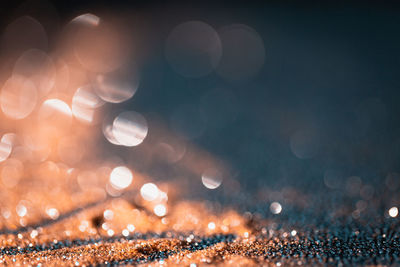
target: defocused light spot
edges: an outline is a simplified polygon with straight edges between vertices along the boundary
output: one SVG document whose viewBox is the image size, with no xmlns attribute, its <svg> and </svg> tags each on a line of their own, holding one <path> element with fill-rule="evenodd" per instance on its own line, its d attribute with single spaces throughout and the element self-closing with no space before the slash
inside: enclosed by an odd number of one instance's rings
<svg viewBox="0 0 400 267">
<path fill-rule="evenodd" d="M 55 58 L 54 60 L 55 68 L 55 73 L 56 71 L 55 78 L 54 88 L 53 92 L 57 93 L 61 93 L 68 92 L 70 88 L 69 87 L 72 76 L 70 72 L 70 68 L 63 60 L 59 58 Z"/>
<path fill-rule="evenodd" d="M 38 231 L 36 230 L 32 230 L 30 236 L 32 238 L 36 238 L 38 235 Z"/>
<path fill-rule="evenodd" d="M 61 100 L 57 99 L 49 99 L 44 101 L 38 113 L 38 117 L 40 121 L 44 123 L 48 126 L 56 127 L 59 131 L 61 129 L 65 130 L 69 128 L 71 124 L 72 120 L 72 112 L 70 108 L 66 103 Z"/>
<path fill-rule="evenodd" d="M 22 135 L 23 145 L 29 149 L 20 151 L 27 154 L 23 156 L 26 156 L 29 161 L 37 163 L 41 162 L 47 159 L 50 154 L 52 150 L 51 143 L 55 137 L 49 134 L 47 125 L 36 125 L 36 127 L 32 128 L 27 131 Z"/>
<path fill-rule="evenodd" d="M 102 130 L 104 137 L 112 144 L 117 145 L 121 145 L 115 138 L 113 134 L 113 127 L 112 125 L 103 123 Z"/>
<path fill-rule="evenodd" d="M 143 198 L 144 199 L 148 201 L 153 201 L 158 198 L 160 192 L 158 188 L 155 184 L 151 183 L 147 183 L 143 185 L 140 190 L 141 195 Z"/>
<path fill-rule="evenodd" d="M 392 173 L 388 173 L 387 177 L 386 175 L 385 183 L 387 187 L 390 191 L 395 191 L 399 188 L 400 184 L 400 174 L 395 172 L 390 172 Z"/>
<path fill-rule="evenodd" d="M 60 172 L 60 170 L 59 166 L 55 163 L 51 161 L 47 161 L 40 164 L 38 169 L 36 173 L 37 178 L 45 180 L 46 179 L 48 179 L 48 177 L 58 177 Z"/>
<path fill-rule="evenodd" d="M 5 161 L 10 155 L 12 151 L 12 145 L 10 143 L 4 142 L 3 143 L 3 139 L 0 143 L 0 162 Z"/>
<path fill-rule="evenodd" d="M 132 173 L 128 168 L 123 166 L 120 166 L 113 169 L 110 175 L 110 182 L 113 187 L 118 190 L 124 189 L 128 187 L 132 182 L 133 177 Z"/>
<path fill-rule="evenodd" d="M 131 111 L 127 111 L 120 114 L 114 119 L 112 129 L 112 133 L 115 139 L 119 144 L 130 147 L 132 146 L 136 146 L 142 143 L 146 137 L 148 132 L 148 128 L 146 119 L 143 116 L 136 112 Z"/>
<path fill-rule="evenodd" d="M 9 219 L 11 216 L 11 212 L 7 209 L 2 209 L 1 214 L 2 212 L 2 216 L 6 219 Z"/>
<path fill-rule="evenodd" d="M 214 222 L 210 222 L 209 224 L 208 222 L 208 227 L 210 230 L 214 230 L 216 227 L 215 223 Z"/>
<path fill-rule="evenodd" d="M 107 223 L 103 223 L 102 226 L 103 231 L 104 230 L 108 230 L 109 228 L 109 224 Z"/>
<path fill-rule="evenodd" d="M 18 59 L 15 64 L 13 71 L 13 75 L 20 75 L 29 79 L 34 83 L 37 89 L 39 97 L 42 97 L 46 95 L 51 91 L 54 86 L 56 78 L 56 70 L 53 62 L 51 58 L 44 52 L 40 50 L 36 49 L 30 49 L 22 54 Z"/>
<path fill-rule="evenodd" d="M 122 235 L 126 237 L 129 236 L 129 231 L 126 229 L 125 229 L 122 231 Z"/>
<path fill-rule="evenodd" d="M 272 212 L 270 213 L 277 214 L 281 213 L 282 209 L 282 207 L 280 203 L 276 202 L 272 202 L 270 206 L 270 210 Z"/>
<path fill-rule="evenodd" d="M 21 146 L 17 146 L 12 149 L 12 153 L 13 157 L 19 160 L 24 163 L 25 162 L 29 161 L 32 157 L 32 152 L 28 147 L 20 145 Z"/>
<path fill-rule="evenodd" d="M 200 21 L 190 21 L 181 24 L 175 27 L 167 38 L 165 53 L 168 61 L 176 72 L 186 77 L 200 77 L 208 74 L 215 69 L 219 62 L 222 52 L 220 39 L 216 31 L 209 25 Z"/>
<path fill-rule="evenodd" d="M 87 108 L 95 109 L 103 105 L 104 103 L 94 92 L 91 86 L 89 85 L 78 88 L 73 97 L 73 104 Z"/>
<path fill-rule="evenodd" d="M 114 235 L 114 231 L 111 229 L 107 230 L 108 237 L 109 235 L 110 237 Z"/>
<path fill-rule="evenodd" d="M 105 210 L 103 214 L 104 218 L 107 220 L 112 220 L 114 216 L 114 214 L 112 210 Z"/>
<path fill-rule="evenodd" d="M 29 16 L 24 16 L 17 19 L 7 26 L 2 37 L 2 45 L 3 52 L 14 54 L 19 54 L 24 51 L 28 49 L 35 48 L 44 50 L 48 48 L 48 41 L 46 32 L 42 25 L 38 21 L 33 18 Z"/>
<path fill-rule="evenodd" d="M 18 215 L 18 216 L 23 217 L 27 214 L 27 209 L 24 205 L 20 204 L 19 203 L 16 207 L 16 211 Z"/>
<path fill-rule="evenodd" d="M 167 210 L 165 206 L 166 205 L 160 204 L 156 205 L 154 208 L 154 212 L 157 216 L 162 217 L 166 215 L 167 214 Z"/>
<path fill-rule="evenodd" d="M 105 188 L 108 195 L 112 196 L 113 197 L 118 197 L 122 195 L 122 191 L 113 187 L 110 183 L 107 183 Z"/>
<path fill-rule="evenodd" d="M 128 81 L 125 74 L 125 77 L 120 77 L 119 73 L 111 73 L 109 74 L 100 74 L 96 76 L 95 90 L 98 96 L 102 99 L 107 102 L 114 103 L 120 103 L 125 101 L 133 97 L 137 90 L 139 83 L 138 79 L 136 74 L 132 73 L 129 74 L 130 79 Z"/>
<path fill-rule="evenodd" d="M 95 15 L 90 13 L 86 13 L 78 16 L 71 20 L 72 23 L 80 23 L 89 25 L 94 26 L 98 26 L 100 22 L 100 18 L 99 17 Z"/>
<path fill-rule="evenodd" d="M 218 188 L 221 184 L 223 179 L 222 174 L 217 170 L 213 169 L 209 169 L 204 172 L 202 176 L 202 182 L 205 187 L 209 189 L 214 189 Z"/>
<path fill-rule="evenodd" d="M 46 209 L 46 212 L 49 217 L 54 220 L 58 218 L 59 217 L 59 213 L 57 209 L 53 208 L 50 208 Z"/>
<path fill-rule="evenodd" d="M 345 187 L 348 194 L 354 196 L 358 195 L 360 191 L 360 189 L 362 185 L 362 181 L 360 177 L 356 176 L 352 176 L 348 178 L 346 182 L 346 187 Z"/>
<path fill-rule="evenodd" d="M 4 114 L 9 117 L 13 119 L 22 119 L 28 116 L 32 112 L 36 105 L 37 99 L 37 93 L 36 88 L 33 82 L 26 78 L 18 75 L 14 75 L 6 81 L 2 89 L 0 98 L 0 102 L 1 108 Z"/>
<path fill-rule="evenodd" d="M 253 29 L 248 26 L 240 24 L 236 24 L 224 27 L 219 32 L 222 44 L 222 49 L 223 51 L 221 61 L 217 68 L 217 73 L 227 79 L 232 81 L 245 80 L 253 77 L 259 73 L 264 63 L 265 55 L 265 50 L 263 41 L 258 33 Z"/>
<path fill-rule="evenodd" d="M 21 178 L 23 174 L 24 168 L 23 164 L 17 159 L 16 159 L 10 158 L 12 159 L 9 159 L 3 163 L 2 162 L 1 175 L 1 180 L 3 185 L 8 188 L 12 188 L 16 186 Z"/>
<path fill-rule="evenodd" d="M 342 178 L 342 174 L 340 171 L 336 170 L 326 170 L 324 174 L 324 182 L 327 187 L 332 189 L 339 188 L 340 188 Z"/>
<path fill-rule="evenodd" d="M 135 230 L 135 226 L 133 224 L 129 224 L 128 223 L 127 228 L 130 232 L 133 232 Z"/>
<path fill-rule="evenodd" d="M 77 181 L 79 185 L 82 190 L 89 190 L 97 186 L 98 180 L 99 180 L 95 172 L 91 171 L 84 171 L 80 173 L 79 174 L 77 177 Z"/>
<path fill-rule="evenodd" d="M 18 142 L 18 136 L 14 133 L 7 133 L 3 135 L 1 139 L 1 142 L 4 143 L 8 144 L 14 147 Z"/>
<path fill-rule="evenodd" d="M 290 147 L 292 151 L 293 154 L 297 157 L 301 159 L 308 159 L 314 157 L 318 150 L 319 146 L 319 138 L 318 134 L 314 131 L 310 130 L 299 130 L 292 135 L 290 139 Z"/>
<path fill-rule="evenodd" d="M 168 195 L 167 193 L 160 190 L 159 193 L 159 199 L 162 201 L 166 201 L 164 202 L 168 201 Z"/>
<path fill-rule="evenodd" d="M 186 147 L 184 143 L 182 141 L 181 143 L 177 142 L 178 143 L 172 144 L 163 142 L 159 142 L 155 147 L 154 151 L 154 155 L 161 159 L 162 159 L 169 163 L 175 163 L 182 159 L 186 152 Z"/>
<path fill-rule="evenodd" d="M 72 99 L 72 112 L 75 117 L 82 122 L 89 124 L 95 123 L 95 113 L 97 108 L 101 107 L 105 102 L 99 98 L 94 92 L 91 86 L 83 86 L 85 87 L 78 88 L 74 95 Z"/>
<path fill-rule="evenodd" d="M 388 212 L 391 218 L 392 217 L 397 217 L 398 213 L 398 209 L 397 207 L 393 207 L 391 208 L 390 208 Z"/>
<path fill-rule="evenodd" d="M 128 36 L 109 24 L 101 22 L 99 23 L 96 22 L 94 26 L 88 23 L 75 24 L 76 27 L 73 38 L 73 44 L 75 55 L 83 67 L 91 72 L 102 73 L 107 73 L 115 70 L 123 64 L 129 57 L 131 45 L 130 47 Z"/>
</svg>

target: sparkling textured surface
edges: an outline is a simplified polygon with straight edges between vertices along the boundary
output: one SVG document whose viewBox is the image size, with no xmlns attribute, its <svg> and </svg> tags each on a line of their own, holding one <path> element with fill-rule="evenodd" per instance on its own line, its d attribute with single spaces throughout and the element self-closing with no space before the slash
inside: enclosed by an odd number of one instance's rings
<svg viewBox="0 0 400 267">
<path fill-rule="evenodd" d="M 275 209 L 269 209 L 268 203 L 253 205 L 246 207 L 225 207 L 222 212 L 215 209 L 215 204 L 193 201 L 171 200 L 167 216 L 159 218 L 146 206 L 137 201 L 138 190 L 130 189 L 117 198 L 105 197 L 96 198 L 94 194 L 84 194 L 78 199 L 79 192 L 74 193 L 58 186 L 49 191 L 40 186 L 28 192 L 23 190 L 27 181 L 21 183 L 22 198 L 30 200 L 16 205 L 11 201 L 16 193 L 2 187 L 1 193 L 8 196 L 3 203 L 0 236 L 1 247 L 0 260 L 3 264 L 20 265 L 87 266 L 130 265 L 151 264 L 157 266 L 188 266 L 217 265 L 243 266 L 274 265 L 278 266 L 297 265 L 392 265 L 400 264 L 400 246 L 399 225 L 395 214 L 383 210 L 384 216 L 373 211 L 366 211 L 354 219 L 354 212 L 346 212 L 346 206 L 350 208 L 352 199 L 348 199 L 334 202 L 342 208 L 332 208 L 327 212 L 317 206 L 328 207 L 317 203 L 318 195 L 299 194 L 293 191 L 279 214 Z M 70 184 L 78 177 L 66 174 L 65 178 Z M 134 173 L 135 178 L 147 180 L 140 173 Z M 41 209 L 52 205 L 53 213 Z M 312 201 L 302 202 L 298 200 L 307 198 Z M 298 208 L 304 204 L 304 211 Z M 25 209 L 21 209 L 20 205 L 26 205 Z M 36 203 L 31 206 L 25 203 Z M 53 196 L 55 191 L 59 197 Z"/>
</svg>

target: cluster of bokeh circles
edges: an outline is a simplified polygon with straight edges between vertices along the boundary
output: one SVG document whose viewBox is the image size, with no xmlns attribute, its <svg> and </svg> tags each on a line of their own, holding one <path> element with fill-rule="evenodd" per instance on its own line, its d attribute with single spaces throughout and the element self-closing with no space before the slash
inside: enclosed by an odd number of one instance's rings
<svg viewBox="0 0 400 267">
<path fill-rule="evenodd" d="M 264 63 L 265 53 L 264 42 L 258 33 L 252 28 L 243 24 L 234 24 L 225 26 L 218 30 L 206 23 L 201 21 L 188 21 L 177 26 L 172 30 L 167 39 L 165 50 L 166 57 L 174 70 L 185 77 L 194 78 L 204 77 L 214 71 L 219 75 L 228 81 L 237 82 L 251 79 L 259 73 Z"/>
<path fill-rule="evenodd" d="M 149 125 L 145 116 L 133 110 L 112 111 L 112 106 L 131 100 L 139 87 L 140 79 L 139 72 L 131 57 L 133 44 L 131 34 L 127 34 L 126 28 L 90 13 L 86 13 L 73 18 L 55 36 L 50 37 L 41 23 L 31 16 L 20 16 L 6 27 L 1 40 L 1 59 L 3 63 L 0 78 L 2 85 L 0 93 L 1 127 L 2 134 L 0 143 L 1 183 L 5 188 L 14 189 L 24 179 L 37 173 L 32 169 L 43 169 L 44 175 L 54 175 L 62 169 L 69 175 L 76 173 L 77 182 L 82 190 L 98 185 L 98 172 L 108 176 L 105 186 L 106 195 L 119 196 L 134 182 L 133 169 L 115 155 L 103 151 L 98 145 L 103 137 L 114 146 L 131 148 L 142 144 L 148 135 Z M 228 81 L 236 82 L 250 79 L 258 74 L 264 62 L 265 54 L 263 41 L 255 30 L 245 25 L 235 24 L 216 30 L 205 22 L 189 20 L 173 28 L 165 42 L 165 58 L 177 73 L 187 78 L 200 78 L 214 72 Z M 201 127 L 189 128 L 185 121 L 196 120 L 197 113 L 189 105 L 174 113 L 171 120 L 172 127 L 176 132 L 185 133 L 183 138 L 170 138 L 170 143 L 161 142 L 154 146 L 170 164 L 181 160 L 187 149 L 186 144 L 201 133 Z M 208 189 L 216 189 L 221 185 L 226 172 L 216 164 L 201 164 L 202 159 L 190 158 L 185 164 L 196 170 L 203 185 Z M 144 200 L 153 203 L 151 208 L 158 217 L 166 216 L 168 195 L 155 184 L 144 181 L 139 193 Z M 115 156 L 113 163 L 96 171 L 88 171 L 95 163 Z M 19 200 L 15 211 L 20 218 L 26 216 L 28 204 Z M 57 208 L 48 208 L 46 212 L 53 220 L 60 216 Z M 216 97 L 212 94 L 203 101 L 206 105 Z"/>
<path fill-rule="evenodd" d="M 97 147 L 103 136 L 113 145 L 128 147 L 137 146 L 143 142 L 148 132 L 148 124 L 144 116 L 134 110 L 123 110 L 115 114 L 110 112 L 110 106 L 127 101 L 133 97 L 139 85 L 139 77 L 135 67 L 129 62 L 131 45 L 130 40 L 119 26 L 88 13 L 76 17 L 66 24 L 54 40 L 50 40 L 42 24 L 32 16 L 22 16 L 10 23 L 6 28 L 1 39 L 2 59 L 0 102 L 1 116 L 0 167 L 1 187 L 13 191 L 24 190 L 16 201 L 15 211 L 11 212 L 7 207 L 2 209 L 3 217 L 8 218 L 13 214 L 20 218 L 19 224 L 23 226 L 28 222 L 24 219 L 31 212 L 29 207 L 34 204 L 24 198 L 26 185 L 32 183 L 41 183 L 59 179 L 58 185 L 63 185 L 62 178 L 64 174 L 75 178 L 80 190 L 95 190 L 101 184 L 106 195 L 119 196 L 133 183 L 133 170 L 122 160 L 116 160 L 106 166 L 100 164 L 113 156 Z M 167 214 L 167 194 L 156 185 L 142 180 L 143 185 L 139 191 L 144 201 L 153 203 L 150 207 L 156 215 L 161 217 Z M 61 212 L 53 206 L 46 208 L 46 214 L 52 219 L 57 219 Z M 107 181 L 103 182 L 103 176 L 107 176 Z M 103 135 L 97 133 L 101 128 Z M 37 174 L 43 174 L 42 180 Z"/>
</svg>

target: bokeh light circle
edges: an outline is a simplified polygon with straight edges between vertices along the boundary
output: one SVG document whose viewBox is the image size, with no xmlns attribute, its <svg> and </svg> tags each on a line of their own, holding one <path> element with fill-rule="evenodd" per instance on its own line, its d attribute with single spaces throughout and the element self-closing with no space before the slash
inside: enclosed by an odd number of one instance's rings
<svg viewBox="0 0 400 267">
<path fill-rule="evenodd" d="M 221 46 L 221 42 L 217 33 L 210 25 L 200 21 L 190 21 L 181 24 L 175 27 L 167 38 L 165 52 L 167 60 L 175 71 L 184 76 L 194 78 L 205 76 L 214 70 L 220 61 L 222 51 Z"/>
<path fill-rule="evenodd" d="M 103 100 L 110 103 L 120 103 L 128 100 L 133 97 L 136 92 L 139 85 L 139 80 L 136 74 L 129 74 L 130 78 L 128 79 L 122 75 L 118 73 L 109 73 L 107 74 L 97 74 L 95 81 L 95 91 L 98 96 Z"/>
<path fill-rule="evenodd" d="M 264 63 L 265 57 L 265 53 L 264 42 L 258 33 L 252 28 L 246 25 L 240 24 L 234 24 L 222 28 L 218 31 L 221 39 L 222 47 L 223 51 L 221 59 L 216 71 L 224 78 L 231 81 L 238 81 L 250 79 L 259 73 Z"/>
<path fill-rule="evenodd" d="M 113 71 L 120 67 L 129 57 L 128 55 L 130 50 L 129 43 L 125 36 L 114 27 L 95 18 L 86 16 L 85 18 L 83 17 L 77 18 L 73 21 L 76 27 L 75 29 L 74 42 L 74 54 L 82 66 L 89 71 L 99 73 L 105 73 Z"/>
<path fill-rule="evenodd" d="M 35 85 L 38 91 L 39 96 L 45 96 L 51 91 L 54 86 L 56 79 L 56 69 L 52 59 L 44 52 L 40 50 L 36 49 L 31 49 L 26 51 L 19 57 L 14 66 L 13 73 L 29 78 Z"/>
<path fill-rule="evenodd" d="M 41 49 L 48 49 L 48 38 L 45 30 L 41 24 L 35 19 L 29 16 L 22 16 L 14 21 L 8 25 L 3 34 L 2 39 L 2 47 L 3 51 L 9 53 L 13 54 L 18 55 L 22 52 L 32 48 Z"/>
<path fill-rule="evenodd" d="M 309 159 L 315 156 L 318 151 L 319 145 L 319 135 L 313 130 L 308 129 L 304 130 L 299 130 L 297 131 L 291 136 L 290 141 L 290 147 L 292 151 L 293 154 L 297 157 L 301 159 Z"/>
<path fill-rule="evenodd" d="M 215 169 L 207 169 L 202 175 L 202 182 L 205 187 L 209 189 L 215 189 L 219 187 L 222 183 L 223 178 L 222 173 Z"/>
<path fill-rule="evenodd" d="M 95 114 L 97 109 L 103 105 L 104 105 L 104 101 L 97 96 L 94 91 L 91 85 L 86 85 L 78 88 L 73 96 L 72 101 L 72 112 L 75 118 L 79 119 L 78 120 L 87 124 L 92 124 L 96 122 Z"/>
<path fill-rule="evenodd" d="M 49 99 L 44 101 L 42 105 L 39 110 L 38 116 L 41 121 L 45 123 L 49 126 L 58 127 L 56 128 L 65 130 L 69 128 L 71 124 L 72 120 L 72 112 L 70 107 L 64 101 L 57 99 Z"/>
<path fill-rule="evenodd" d="M 132 111 L 127 111 L 121 113 L 114 119 L 112 129 L 112 133 L 117 143 L 121 144 L 121 145 L 130 147 L 139 145 L 143 142 L 147 135 L 148 131 L 148 127 L 146 119 L 140 114 L 136 112 Z"/>
<path fill-rule="evenodd" d="M 159 195 L 160 191 L 156 185 L 152 183 L 146 183 L 141 187 L 140 191 L 142 198 L 148 201 L 153 201 L 157 199 Z"/>
<path fill-rule="evenodd" d="M 110 182 L 111 186 L 118 190 L 121 190 L 126 188 L 132 183 L 133 177 L 132 173 L 127 167 L 123 166 L 119 166 L 115 168 L 111 171 L 110 178 Z"/>
<path fill-rule="evenodd" d="M 4 114 L 8 117 L 15 119 L 22 119 L 28 116 L 34 109 L 36 105 L 37 99 L 37 93 L 35 84 L 30 80 L 22 76 L 18 75 L 14 75 L 6 81 L 2 89 L 0 97 L 0 106 Z"/>
</svg>

